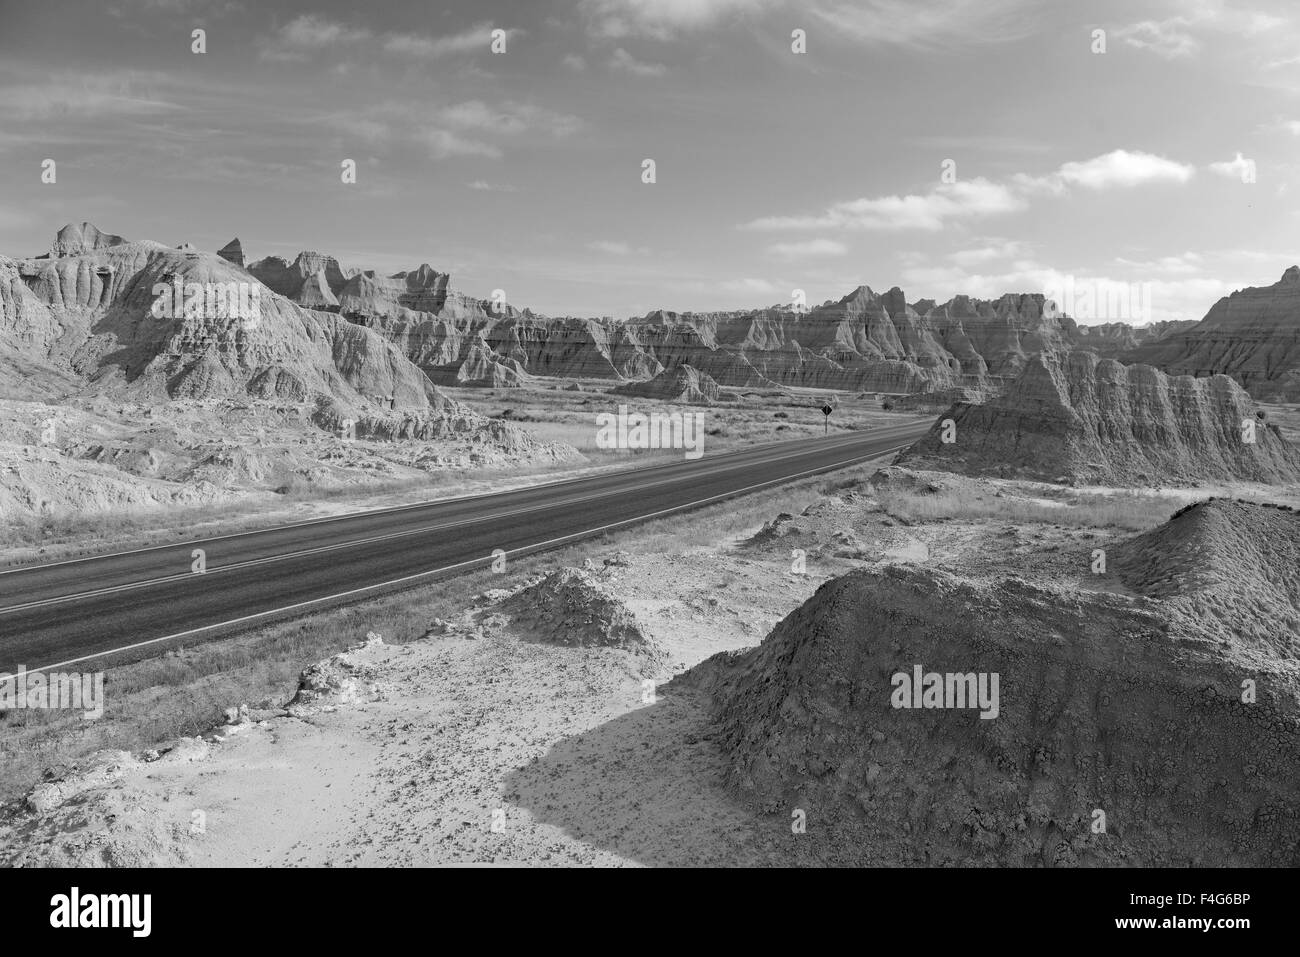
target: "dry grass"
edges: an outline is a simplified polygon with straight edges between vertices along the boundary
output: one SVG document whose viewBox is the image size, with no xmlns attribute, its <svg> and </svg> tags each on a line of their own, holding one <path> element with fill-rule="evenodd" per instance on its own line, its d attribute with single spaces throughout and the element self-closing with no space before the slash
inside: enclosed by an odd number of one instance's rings
<svg viewBox="0 0 1300 957">
<path fill-rule="evenodd" d="M 1147 495 L 1125 494 L 1075 494 L 1060 503 L 1022 498 L 1012 495 L 999 496 L 970 490 L 927 493 L 896 490 L 882 490 L 878 497 L 881 508 L 892 516 L 915 523 L 955 520 L 989 520 L 1016 523 L 1039 523 L 1083 527 L 1115 527 L 1131 530 L 1146 530 L 1165 520 L 1176 507 Z"/>
<path fill-rule="evenodd" d="M 526 577 L 564 565 L 581 565 L 588 557 L 596 561 L 616 550 L 672 552 L 700 546 L 715 547 L 751 529 L 777 511 L 797 511 L 831 493 L 847 478 L 859 479 L 873 471 L 878 463 L 837 471 L 834 478 L 816 477 L 746 496 L 740 509 L 733 500 L 625 529 L 555 551 L 511 559 L 503 576 L 484 570 L 161 655 L 105 671 L 105 715 L 91 722 L 62 711 L 0 711 L 0 801 L 16 799 L 32 788 L 46 768 L 65 769 L 100 749 L 142 750 L 183 736 L 201 734 L 220 723 L 223 709 L 245 703 L 253 710 L 282 708 L 294 694 L 300 672 L 310 664 L 346 649 L 374 630 L 388 643 L 399 644 L 422 638 L 434 617 L 452 618 L 469 605 L 471 596 L 489 588 L 519 585 Z"/>
</svg>

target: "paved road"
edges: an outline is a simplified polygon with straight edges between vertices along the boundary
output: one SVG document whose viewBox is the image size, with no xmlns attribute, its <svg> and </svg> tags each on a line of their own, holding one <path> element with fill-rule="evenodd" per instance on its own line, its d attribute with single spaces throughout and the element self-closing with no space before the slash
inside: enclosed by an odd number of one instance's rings
<svg viewBox="0 0 1300 957">
<path fill-rule="evenodd" d="M 158 653 L 168 642 L 191 644 L 243 628 L 427 582 L 489 564 L 496 548 L 512 556 L 562 545 L 621 526 L 862 461 L 905 446 L 921 436 L 928 422 L 784 443 L 512 491 L 350 515 L 229 536 L 0 572 L 0 672 L 70 665 L 111 654 L 118 660 Z M 205 551 L 206 572 L 194 573 L 193 549 Z"/>
</svg>

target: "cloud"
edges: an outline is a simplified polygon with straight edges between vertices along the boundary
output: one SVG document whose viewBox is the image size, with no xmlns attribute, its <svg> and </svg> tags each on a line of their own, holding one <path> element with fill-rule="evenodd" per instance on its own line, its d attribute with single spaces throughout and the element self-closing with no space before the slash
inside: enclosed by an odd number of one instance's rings
<svg viewBox="0 0 1300 957">
<path fill-rule="evenodd" d="M 1222 0 L 1179 0 L 1177 15 L 1162 19 L 1146 19 L 1115 29 L 1113 35 L 1128 45 L 1170 60 L 1197 56 L 1207 46 L 1205 34 L 1214 33 L 1250 38 L 1284 34 L 1294 25 L 1285 17 L 1255 9 L 1246 9 L 1239 2 L 1230 10 Z M 1275 64 L 1265 63 L 1265 69 Z"/>
<path fill-rule="evenodd" d="M 1228 161 L 1211 163 L 1208 168 L 1213 172 L 1221 176 L 1245 182 L 1253 178 L 1255 169 L 1254 161 L 1247 159 L 1239 151 L 1233 160 Z"/>
<path fill-rule="evenodd" d="M 752 12 L 775 5 L 776 0 L 581 0 L 580 7 L 590 35 L 600 38 L 615 39 L 638 36 L 667 40 L 680 33 L 712 26 L 727 16 Z"/>
<path fill-rule="evenodd" d="M 1167 59 L 1190 57 L 1200 52 L 1203 44 L 1187 31 L 1188 20 L 1178 17 L 1163 21 L 1142 21 L 1114 30 L 1114 36 L 1129 46 L 1148 51 Z"/>
<path fill-rule="evenodd" d="M 424 129 L 416 135 L 416 139 L 426 144 L 432 158 L 441 160 L 458 157 L 477 156 L 499 160 L 503 154 L 499 147 L 482 141 L 465 137 L 448 130 L 437 128 Z"/>
<path fill-rule="evenodd" d="M 1300 137 L 1300 120 L 1292 119 L 1288 120 L 1278 116 L 1273 122 L 1259 125 L 1256 130 L 1269 133 L 1276 132 L 1280 132 L 1289 133 L 1290 135 Z"/>
<path fill-rule="evenodd" d="M 888 231 L 913 229 L 938 232 L 952 221 L 1016 212 L 1027 208 L 1027 201 L 1007 186 L 981 178 L 951 184 L 942 184 L 926 194 L 856 199 L 835 204 L 819 214 L 808 216 L 768 217 L 749 222 L 745 228 L 765 230 L 837 228 L 855 230 Z"/>
<path fill-rule="evenodd" d="M 1044 188 L 1058 192 L 1065 186 L 1078 186 L 1097 191 L 1118 187 L 1127 188 L 1154 183 L 1186 183 L 1195 175 L 1194 167 L 1145 152 L 1118 149 L 1085 161 L 1064 163 L 1055 173 L 1043 178 L 1019 176 L 1016 181 L 1028 189 Z"/>
<path fill-rule="evenodd" d="M 587 65 L 585 59 L 581 56 L 573 54 L 569 54 L 564 57 L 562 62 L 567 68 L 576 72 L 581 72 L 585 70 Z"/>
<path fill-rule="evenodd" d="M 1195 168 L 1147 153 L 1118 150 L 1086 161 L 1065 163 L 1056 171 L 1045 176 L 1016 175 L 1008 182 L 996 182 L 981 177 L 938 186 L 925 193 L 864 198 L 835 203 L 819 214 L 765 217 L 742 224 L 741 228 L 764 231 L 830 229 L 874 231 L 917 230 L 935 232 L 964 221 L 1025 211 L 1033 194 L 1044 192 L 1062 196 L 1075 186 L 1095 191 L 1116 187 L 1132 187 L 1152 183 L 1186 183 L 1194 174 Z"/>
<path fill-rule="evenodd" d="M 646 77 L 659 77 L 668 73 L 666 65 L 639 61 L 620 46 L 614 52 L 609 61 L 609 66 L 614 69 L 620 70 L 634 75 Z"/>
<path fill-rule="evenodd" d="M 171 84 L 166 74 L 148 72 L 120 71 L 107 73 L 66 73 L 50 77 L 41 83 L 5 86 L 0 101 L 0 116 L 23 120 L 31 119 L 48 120 L 62 117 L 143 116 L 182 109 L 180 105 L 162 97 L 157 89 Z"/>
<path fill-rule="evenodd" d="M 648 254 L 649 250 L 643 247 L 635 247 L 625 242 L 620 241 L 598 240 L 587 243 L 586 248 L 603 254 L 619 256 L 640 255 Z"/>
<path fill-rule="evenodd" d="M 371 34 L 367 29 L 350 27 L 314 14 L 303 14 L 285 24 L 269 38 L 263 37 L 258 40 L 260 58 L 265 60 L 286 62 L 307 60 L 312 54 L 337 46 L 352 43 L 369 38 Z"/>
<path fill-rule="evenodd" d="M 1082 272 L 1072 273 L 1031 260 L 1013 262 L 1007 270 L 995 273 L 969 272 L 957 267 L 918 265 L 902 269 L 901 280 L 909 290 L 909 294 L 942 302 L 960 294 L 989 300 L 1011 292 L 1057 296 L 1067 286 L 1081 292 L 1085 286 L 1099 295 L 1092 303 L 1099 312 L 1106 312 L 1107 292 L 1136 293 L 1132 305 L 1150 306 L 1151 320 L 1200 319 L 1214 302 L 1241 286 L 1219 279 L 1186 275 L 1167 279 L 1153 279 L 1138 272 L 1137 278 L 1119 279 Z M 1125 321 L 1126 316 L 1096 314 L 1084 322 Z M 1129 314 L 1126 321 L 1145 321 L 1146 317 Z"/>
<path fill-rule="evenodd" d="M 1190 251 L 1180 255 L 1161 257 L 1155 260 L 1135 261 L 1120 257 L 1115 258 L 1116 263 L 1137 272 L 1145 274 L 1157 273 L 1187 275 L 1195 273 L 1203 268 L 1203 256 Z"/>
<path fill-rule="evenodd" d="M 783 294 L 782 289 L 769 280 L 755 278 L 740 278 L 742 279 L 727 280 L 717 284 L 720 289 L 727 292 L 764 295 Z"/>
<path fill-rule="evenodd" d="M 490 183 L 484 180 L 476 180 L 466 185 L 472 190 L 495 192 L 505 192 L 509 193 L 516 192 L 517 188 L 511 185 Z"/>
<path fill-rule="evenodd" d="M 776 243 L 768 247 L 769 253 L 780 258 L 789 260 L 832 257 L 845 255 L 848 251 L 848 247 L 844 243 L 828 239 L 813 239 L 809 241 L 781 243 Z"/>
<path fill-rule="evenodd" d="M 471 100 L 445 107 L 439 113 L 443 122 L 458 129 L 495 133 L 512 136 L 529 132 L 547 132 L 558 137 L 568 136 L 582 128 L 582 122 L 578 117 L 559 113 L 529 104 L 507 101 L 494 108 L 480 100 Z"/>
<path fill-rule="evenodd" d="M 813 6 L 809 12 L 829 28 L 830 35 L 872 46 L 892 45 L 922 49 L 934 49 L 958 45 L 987 44 L 1015 41 L 1032 34 L 1036 28 L 1033 17 L 1034 5 L 1030 0 L 852 0 L 837 0 Z"/>
<path fill-rule="evenodd" d="M 454 53 L 477 52 L 488 52 L 490 48 L 494 26 L 491 21 L 482 21 L 457 34 L 435 37 L 412 34 L 388 34 L 382 48 L 390 53 L 428 58 L 436 58 Z M 522 31 L 508 28 L 505 32 L 507 42 L 522 35 Z"/>
<path fill-rule="evenodd" d="M 966 268 L 990 262 L 1013 259 L 1024 254 L 1025 248 L 1023 243 L 1012 240 L 989 240 L 987 245 L 957 251 L 948 255 L 948 259 L 960 267 Z"/>
</svg>

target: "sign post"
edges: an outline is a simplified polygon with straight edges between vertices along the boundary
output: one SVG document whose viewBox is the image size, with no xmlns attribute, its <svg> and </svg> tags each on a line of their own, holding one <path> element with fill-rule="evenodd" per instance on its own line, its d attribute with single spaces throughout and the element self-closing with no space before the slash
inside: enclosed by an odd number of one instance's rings
<svg viewBox="0 0 1300 957">
<path fill-rule="evenodd" d="M 821 410 L 825 416 L 824 423 L 824 435 L 828 435 L 829 423 L 829 417 L 833 410 L 832 405 L 826 404 L 821 407 Z"/>
</svg>

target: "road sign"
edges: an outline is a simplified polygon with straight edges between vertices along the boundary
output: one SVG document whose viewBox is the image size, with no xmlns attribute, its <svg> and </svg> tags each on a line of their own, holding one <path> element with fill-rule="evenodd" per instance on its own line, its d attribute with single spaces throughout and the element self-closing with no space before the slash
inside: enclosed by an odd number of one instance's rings
<svg viewBox="0 0 1300 957">
<path fill-rule="evenodd" d="M 824 420 L 824 434 L 828 436 L 829 422 L 829 417 L 833 410 L 832 405 L 826 404 L 821 407 L 821 410 L 826 418 Z"/>
</svg>

